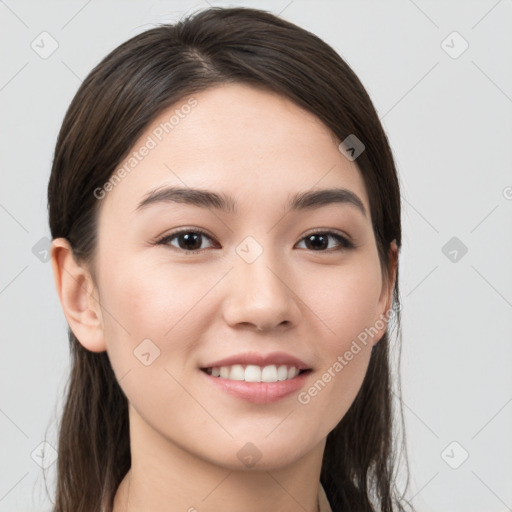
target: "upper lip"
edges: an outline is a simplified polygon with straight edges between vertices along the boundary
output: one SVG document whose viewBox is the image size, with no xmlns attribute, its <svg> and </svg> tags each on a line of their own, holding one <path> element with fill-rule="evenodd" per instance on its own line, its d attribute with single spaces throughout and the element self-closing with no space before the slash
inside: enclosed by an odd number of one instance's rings
<svg viewBox="0 0 512 512">
<path fill-rule="evenodd" d="M 247 352 L 234 355 L 212 362 L 201 368 L 210 368 L 226 366 L 231 366 L 236 364 L 245 365 L 254 365 L 262 367 L 273 365 L 282 365 L 293 366 L 301 370 L 307 370 L 311 368 L 308 365 L 298 358 L 283 352 L 274 352 L 267 354 L 261 354 L 253 352 Z"/>
</svg>

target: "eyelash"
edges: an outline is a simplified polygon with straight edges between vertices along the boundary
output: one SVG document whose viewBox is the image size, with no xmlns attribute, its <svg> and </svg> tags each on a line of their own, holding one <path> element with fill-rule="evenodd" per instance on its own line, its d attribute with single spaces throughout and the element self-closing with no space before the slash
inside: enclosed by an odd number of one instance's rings
<svg viewBox="0 0 512 512">
<path fill-rule="evenodd" d="M 204 231 L 196 228 L 192 229 L 188 228 L 182 228 L 162 237 L 155 242 L 154 245 L 165 245 L 176 251 L 183 253 L 195 253 L 198 251 L 203 251 L 206 249 L 190 250 L 182 249 L 168 244 L 169 241 L 184 233 L 191 234 L 189 233 L 200 234 L 211 240 L 214 239 Z M 319 230 L 318 231 L 310 232 L 299 241 L 302 241 L 310 236 L 318 234 L 327 235 L 336 239 L 340 242 L 340 246 L 338 248 L 322 250 L 316 250 L 318 251 L 310 250 L 313 252 L 322 253 L 329 253 L 353 249 L 357 247 L 356 244 L 349 239 L 333 231 Z"/>
</svg>

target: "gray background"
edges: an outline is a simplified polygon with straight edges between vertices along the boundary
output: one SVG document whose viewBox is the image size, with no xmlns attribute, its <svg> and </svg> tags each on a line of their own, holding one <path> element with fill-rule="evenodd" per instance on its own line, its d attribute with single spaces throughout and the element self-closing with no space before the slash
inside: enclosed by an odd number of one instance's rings
<svg viewBox="0 0 512 512">
<path fill-rule="evenodd" d="M 400 262 L 403 327 L 402 383 L 411 473 L 409 497 L 419 511 L 503 511 L 512 509 L 512 344 L 510 338 L 512 323 L 511 217 L 512 207 L 511 143 L 512 139 L 512 1 L 316 1 L 287 0 L 272 2 L 210 3 L 214 5 L 244 5 L 265 8 L 317 34 L 336 49 L 354 69 L 370 93 L 390 139 L 399 170 L 402 187 L 404 240 Z M 46 466 L 51 492 L 54 484 L 54 454 L 49 446 L 41 457 L 41 444 L 47 434 L 49 443 L 56 446 L 56 421 L 62 405 L 60 396 L 68 375 L 67 327 L 54 286 L 51 266 L 45 259 L 47 227 L 46 190 L 56 137 L 66 109 L 83 78 L 101 58 L 120 43 L 159 22 L 175 20 L 184 13 L 209 6 L 207 2 L 77 1 L 49 2 L 0 1 L 0 36 L 1 180 L 0 197 L 1 263 L 0 270 L 1 345 L 0 372 L 0 512 L 50 510 L 41 466 Z"/>
</svg>

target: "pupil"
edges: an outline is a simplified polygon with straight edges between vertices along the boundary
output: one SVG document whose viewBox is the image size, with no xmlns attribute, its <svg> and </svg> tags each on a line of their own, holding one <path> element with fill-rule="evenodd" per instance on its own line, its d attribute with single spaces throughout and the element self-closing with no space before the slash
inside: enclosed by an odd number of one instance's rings
<svg viewBox="0 0 512 512">
<path fill-rule="evenodd" d="M 181 235 L 183 241 L 184 239 L 185 241 L 185 247 L 181 247 L 187 250 L 195 250 L 200 248 L 200 242 L 198 243 L 199 239 L 201 235 L 199 234 L 191 234 L 187 233 Z M 194 243 L 195 241 L 195 245 L 191 246 L 190 242 Z"/>
<path fill-rule="evenodd" d="M 186 233 L 181 235 L 181 239 L 185 243 L 179 245 L 185 245 L 185 247 L 180 247 L 186 250 L 195 250 L 199 249 L 201 245 L 200 240 L 201 234 Z M 308 245 L 314 249 L 323 249 L 327 247 L 327 237 L 321 234 L 314 234 L 307 237 Z"/>
<path fill-rule="evenodd" d="M 307 237 L 308 241 L 312 242 L 312 246 L 317 249 L 320 248 L 326 248 L 327 246 L 327 239 L 328 238 L 323 235 L 314 234 Z"/>
</svg>

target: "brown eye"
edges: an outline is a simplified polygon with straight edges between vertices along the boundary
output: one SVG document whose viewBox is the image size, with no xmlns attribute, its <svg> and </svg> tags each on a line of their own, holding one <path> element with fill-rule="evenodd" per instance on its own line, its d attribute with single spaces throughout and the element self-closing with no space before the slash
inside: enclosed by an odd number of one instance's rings
<svg viewBox="0 0 512 512">
<path fill-rule="evenodd" d="M 354 248 L 355 244 L 345 237 L 334 232 L 324 231 L 320 231 L 309 234 L 300 241 L 305 241 L 305 249 L 318 252 L 330 252 L 344 250 Z M 211 237 L 201 230 L 183 229 L 167 235 L 157 242 L 157 244 L 170 246 L 175 250 L 187 252 L 196 252 L 206 248 L 201 246 L 204 239 L 212 241 Z M 333 240 L 338 242 L 334 244 L 330 243 Z M 210 247 L 215 245 L 211 243 Z"/>
<path fill-rule="evenodd" d="M 197 251 L 202 249 L 202 243 L 204 238 L 211 240 L 211 239 L 205 232 L 194 230 L 183 230 L 175 232 L 161 239 L 157 244 L 170 245 L 174 248 L 185 251 Z M 178 244 L 170 243 L 175 240 Z"/>
<path fill-rule="evenodd" d="M 336 233 L 332 232 L 322 232 L 318 232 L 312 233 L 301 239 L 305 241 L 306 249 L 311 250 L 318 252 L 324 252 L 328 249 L 332 249 L 333 246 L 329 247 L 329 239 L 333 239 L 338 241 L 338 248 L 333 250 L 339 250 L 353 248 L 354 244 L 346 238 Z"/>
</svg>

